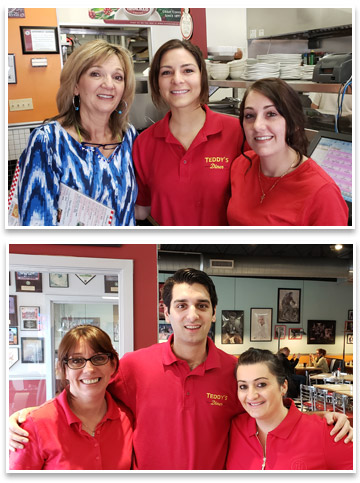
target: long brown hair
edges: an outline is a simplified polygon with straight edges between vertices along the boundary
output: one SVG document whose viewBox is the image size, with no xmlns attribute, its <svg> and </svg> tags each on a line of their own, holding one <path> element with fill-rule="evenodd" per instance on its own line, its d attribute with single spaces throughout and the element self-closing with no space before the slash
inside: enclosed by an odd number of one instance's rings
<svg viewBox="0 0 360 483">
<path fill-rule="evenodd" d="M 129 116 L 130 108 L 134 98 L 135 92 L 135 77 L 132 58 L 130 52 L 126 49 L 118 45 L 111 44 L 102 39 L 98 39 L 86 43 L 76 49 L 69 57 L 62 70 L 60 80 L 60 87 L 57 94 L 56 100 L 59 114 L 49 120 L 55 120 L 62 119 L 62 127 L 77 127 L 84 138 L 89 138 L 90 136 L 81 123 L 80 112 L 75 110 L 73 105 L 74 89 L 80 78 L 91 66 L 107 60 L 111 56 L 116 54 L 124 70 L 125 78 L 125 86 L 121 101 L 125 101 L 128 106 L 124 110 L 124 102 L 120 102 L 119 108 L 123 111 L 120 116 L 117 112 L 113 112 L 110 117 L 109 124 L 113 137 L 127 130 L 129 122 Z"/>
<path fill-rule="evenodd" d="M 243 124 L 246 99 L 250 92 L 255 91 L 270 99 L 279 113 L 286 120 L 286 144 L 296 152 L 298 157 L 298 164 L 300 164 L 302 157 L 307 155 L 308 141 L 305 132 L 305 117 L 300 98 L 297 92 L 293 89 L 284 81 L 278 78 L 264 78 L 253 83 L 246 91 L 240 105 L 240 113 L 239 117 L 241 126 L 243 133 L 243 141 L 241 149 L 241 153 L 252 163 L 251 159 L 244 154 L 244 147 L 246 139 Z"/>
</svg>

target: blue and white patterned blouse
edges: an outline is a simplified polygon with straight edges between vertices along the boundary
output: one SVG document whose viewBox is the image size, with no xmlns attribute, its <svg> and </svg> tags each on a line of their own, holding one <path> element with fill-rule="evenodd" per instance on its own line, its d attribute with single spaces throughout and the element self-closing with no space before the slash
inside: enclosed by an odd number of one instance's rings
<svg viewBox="0 0 360 483">
<path fill-rule="evenodd" d="M 137 195 L 137 187 L 134 171 L 131 151 L 137 133 L 134 127 L 130 124 L 124 135 L 122 144 L 115 149 L 108 159 L 97 148 L 85 147 L 71 137 L 58 121 L 53 121 L 37 128 L 31 133 L 27 147 L 22 154 L 19 161 L 20 171 L 18 191 L 18 198 L 20 225 L 47 226 L 56 226 L 60 182 L 90 197 L 115 211 L 113 224 L 119 226 L 131 226 L 135 225 L 134 207 Z"/>
</svg>

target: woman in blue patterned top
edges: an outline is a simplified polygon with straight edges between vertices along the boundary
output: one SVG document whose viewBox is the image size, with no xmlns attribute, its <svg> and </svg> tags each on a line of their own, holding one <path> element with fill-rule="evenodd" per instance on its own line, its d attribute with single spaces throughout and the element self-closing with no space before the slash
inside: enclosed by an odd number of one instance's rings
<svg viewBox="0 0 360 483">
<path fill-rule="evenodd" d="M 91 203 L 100 208 L 104 205 L 113 211 L 112 225 L 123 226 L 135 225 L 134 207 L 137 194 L 137 187 L 134 172 L 131 152 L 133 143 L 137 135 L 135 128 L 128 122 L 129 110 L 135 94 L 135 77 L 130 53 L 125 49 L 102 40 L 94 40 L 83 45 L 74 51 L 68 59 L 61 73 L 60 86 L 57 96 L 57 103 L 59 114 L 32 132 L 27 146 L 19 160 L 20 170 L 18 194 L 20 225 L 54 226 L 60 223 L 62 213 L 59 207 L 59 196 L 76 191 L 100 203 Z M 91 208 L 86 210 L 97 212 Z M 85 224 L 81 222 L 73 224 Z"/>
</svg>

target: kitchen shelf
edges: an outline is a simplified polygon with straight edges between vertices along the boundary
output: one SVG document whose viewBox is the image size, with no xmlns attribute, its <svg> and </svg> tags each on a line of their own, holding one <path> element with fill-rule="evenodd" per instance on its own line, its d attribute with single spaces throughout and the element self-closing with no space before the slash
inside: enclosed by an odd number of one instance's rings
<svg viewBox="0 0 360 483">
<path fill-rule="evenodd" d="M 309 81 L 307 82 L 299 80 L 300 81 L 292 80 L 294 81 L 288 80 L 290 81 L 286 81 L 295 91 L 302 92 L 311 92 L 334 93 L 338 93 L 338 92 L 342 84 L 317 83 Z M 215 86 L 225 88 L 246 88 L 252 85 L 254 81 L 230 80 L 209 80 L 209 86 Z M 351 94 L 347 89 L 346 94 Z"/>
</svg>

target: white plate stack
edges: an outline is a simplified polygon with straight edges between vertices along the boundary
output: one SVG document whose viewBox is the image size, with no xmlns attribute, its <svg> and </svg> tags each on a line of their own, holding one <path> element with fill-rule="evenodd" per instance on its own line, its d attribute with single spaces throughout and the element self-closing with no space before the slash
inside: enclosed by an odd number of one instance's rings
<svg viewBox="0 0 360 483">
<path fill-rule="evenodd" d="M 243 75 L 246 64 L 246 60 L 240 59 L 242 60 L 235 60 L 228 63 L 228 64 L 230 68 L 230 78 L 234 80 L 238 80 L 243 78 Z"/>
<path fill-rule="evenodd" d="M 301 79 L 302 74 L 301 70 L 302 54 L 287 54 L 272 54 L 258 55 L 256 59 L 260 62 L 271 62 L 269 63 L 278 62 L 280 65 L 280 78 L 285 79 Z"/>
<path fill-rule="evenodd" d="M 257 62 L 256 59 L 247 59 L 246 62 L 245 67 L 242 78 L 246 80 L 257 80 L 262 78 L 275 77 L 280 77 L 280 63 L 278 62 L 271 63 L 267 62 L 265 63 L 261 62 Z"/>
<path fill-rule="evenodd" d="M 228 64 L 215 63 L 211 63 L 210 66 L 210 73 L 211 77 L 215 80 L 226 80 L 229 75 L 230 68 Z"/>
</svg>

